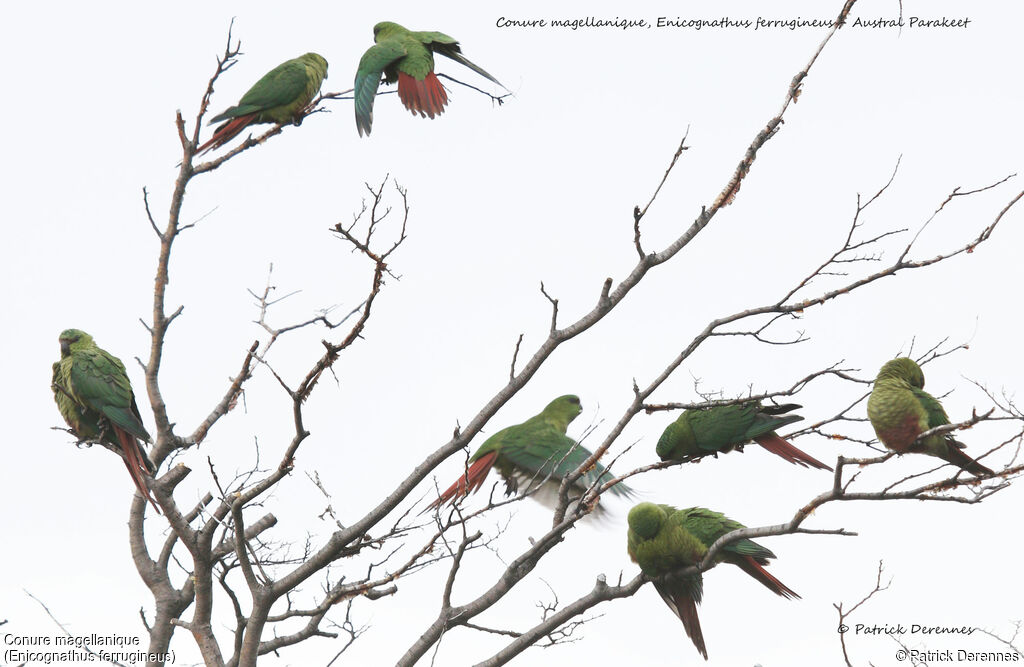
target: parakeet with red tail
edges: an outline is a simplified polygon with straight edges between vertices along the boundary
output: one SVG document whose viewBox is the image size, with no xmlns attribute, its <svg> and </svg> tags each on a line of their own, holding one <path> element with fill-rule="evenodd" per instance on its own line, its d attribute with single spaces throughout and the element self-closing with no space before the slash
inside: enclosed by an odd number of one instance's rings
<svg viewBox="0 0 1024 667">
<path fill-rule="evenodd" d="M 502 429 L 487 439 L 470 458 L 468 470 L 427 508 L 431 509 L 478 490 L 483 484 L 491 468 L 496 468 L 506 482 L 506 495 L 529 491 L 530 497 L 547 506 L 554 508 L 562 479 L 574 471 L 591 456 L 591 452 L 566 435 L 568 426 L 582 411 L 580 399 L 572 394 L 557 398 L 547 405 L 541 413 L 520 424 Z M 577 499 L 596 481 L 606 482 L 613 478 L 600 463 L 596 463 L 577 480 L 570 491 L 570 500 Z M 628 486 L 621 482 L 609 489 L 613 494 L 629 497 L 633 492 Z M 594 512 L 600 516 L 604 512 L 599 505 Z"/>
<path fill-rule="evenodd" d="M 770 452 L 794 464 L 831 471 L 832 468 L 807 454 L 776 434 L 775 429 L 804 418 L 798 415 L 785 415 L 801 406 L 793 404 L 763 406 L 759 401 L 750 401 L 745 403 L 715 406 L 703 409 L 686 410 L 672 423 L 668 425 L 659 440 L 655 451 L 662 460 L 684 460 L 710 454 L 729 452 L 752 440 Z"/>
<path fill-rule="evenodd" d="M 902 357 L 887 362 L 879 371 L 867 404 L 868 417 L 880 441 L 889 449 L 898 453 L 916 452 L 938 457 L 963 469 L 975 476 L 990 475 L 994 472 L 963 452 L 965 445 L 954 439 L 951 433 L 932 434 L 918 443 L 918 436 L 928 430 L 951 422 L 939 401 L 923 390 L 924 376 L 921 367 L 910 358 Z"/>
<path fill-rule="evenodd" d="M 207 151 L 222 146 L 250 125 L 265 123 L 300 123 L 307 107 L 317 95 L 327 74 L 328 62 L 318 54 L 310 52 L 281 64 L 265 75 L 245 93 L 238 104 L 211 118 L 209 124 L 228 121 L 216 129 L 212 138 L 197 148 L 196 155 L 201 155 Z"/>
<path fill-rule="evenodd" d="M 679 509 L 672 506 L 644 502 L 633 507 L 628 515 L 627 552 L 651 581 L 666 604 L 682 622 L 686 633 L 702 656 L 707 659 L 708 655 L 696 608 L 702 598 L 702 573 L 683 576 L 680 571 L 700 563 L 712 545 L 721 537 L 744 526 L 720 513 L 699 507 Z M 722 562 L 735 565 L 777 595 L 790 599 L 801 597 L 765 570 L 765 566 L 776 554 L 749 539 L 738 539 L 724 546 L 711 561 L 710 568 Z"/>
<path fill-rule="evenodd" d="M 52 388 L 59 411 L 73 433 L 82 441 L 97 441 L 120 453 L 139 494 L 150 502 L 159 514 L 159 507 L 149 492 L 147 479 L 156 471 L 138 441 L 150 442 L 151 438 L 143 425 L 126 370 L 121 360 L 97 346 L 90 335 L 77 329 L 67 329 L 59 335 L 61 359 L 52 366 Z"/>
<path fill-rule="evenodd" d="M 493 76 L 464 57 L 457 41 L 453 38 L 440 32 L 426 31 L 411 31 L 393 22 L 379 22 L 373 28 L 375 45 L 366 51 L 360 60 L 354 82 L 354 101 L 356 125 L 360 136 L 370 134 L 373 118 L 373 104 L 382 76 L 387 84 L 398 82 L 398 95 L 404 106 L 412 113 L 432 119 L 443 112 L 448 102 L 447 93 L 434 71 L 434 52 L 456 61 L 504 88 Z"/>
</svg>

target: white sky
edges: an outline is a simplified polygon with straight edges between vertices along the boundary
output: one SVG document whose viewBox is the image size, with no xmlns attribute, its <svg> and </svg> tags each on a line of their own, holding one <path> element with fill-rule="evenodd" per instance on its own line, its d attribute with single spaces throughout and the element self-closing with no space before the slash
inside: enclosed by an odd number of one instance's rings
<svg viewBox="0 0 1024 667">
<path fill-rule="evenodd" d="M 233 15 L 245 56 L 218 84 L 211 111 L 231 105 L 258 77 L 280 62 L 313 49 L 331 62 L 324 91 L 347 90 L 377 20 L 447 32 L 461 41 L 465 54 L 515 91 L 500 109 L 475 92 L 454 85 L 448 110 L 434 122 L 411 117 L 393 95 L 377 99 L 372 137 L 360 141 L 346 100 L 192 184 L 183 214 L 186 223 L 207 216 L 175 248 L 168 305 L 186 307 L 169 334 L 163 374 L 164 395 L 180 432 L 190 432 L 222 394 L 252 340 L 261 335 L 247 288 L 262 289 L 270 262 L 280 293 L 302 290 L 272 314 L 282 326 L 331 304 L 354 308 L 368 285 L 369 268 L 326 230 L 358 209 L 365 185 L 392 175 L 410 194 L 409 238 L 390 263 L 402 281 L 388 281 L 363 337 L 335 367 L 341 384 L 325 381 L 307 405 L 309 437 L 292 475 L 266 505 L 281 520 L 271 539 L 321 542 L 331 525 L 317 519 L 325 504 L 305 475 L 318 470 L 344 524 L 355 520 L 504 385 L 515 339 L 525 332 L 523 357 L 541 342 L 550 317 L 539 283 L 560 300 L 563 323 L 590 309 L 606 276 L 621 280 L 633 265 L 632 208 L 647 201 L 687 126 L 690 146 L 644 223 L 645 244 L 655 250 L 677 236 L 722 189 L 753 136 L 778 111 L 790 80 L 825 36 L 824 29 L 729 30 L 497 29 L 496 18 L 643 17 L 758 18 L 763 2 L 692 3 L 518 3 L 495 6 L 397 1 L 385 11 L 315 1 L 296 8 L 276 3 L 18 3 L 0 22 L 6 89 L 0 257 L 5 286 L 6 462 L 0 492 L 0 633 L 52 636 L 60 632 L 26 590 L 78 634 L 144 634 L 137 613 L 153 605 L 131 562 L 125 528 L 131 485 L 122 464 L 102 448 L 76 449 L 62 432 L 49 385 L 60 330 L 81 327 L 126 362 L 148 427 L 154 425 L 135 356 L 145 357 L 157 244 L 142 211 L 143 185 L 162 225 L 180 156 L 173 111 L 193 116 Z M 494 417 L 486 433 L 523 420 L 560 393 L 578 393 L 585 411 L 569 431 L 577 437 L 593 421 L 601 438 L 630 401 L 632 380 L 647 384 L 711 318 L 775 300 L 842 243 L 859 193 L 873 195 L 904 156 L 893 187 L 863 219 L 865 236 L 922 224 L 954 187 L 981 188 L 1021 169 L 1023 98 L 1018 84 L 1024 11 L 1015 3 L 972 4 L 967 29 L 843 29 L 822 55 L 779 134 L 763 148 L 735 203 L 675 260 L 653 272 L 608 319 L 558 351 L 524 390 Z M 893 585 L 862 608 L 851 622 L 985 627 L 1007 635 L 1024 610 L 1019 562 L 1021 490 L 1013 487 L 980 505 L 906 503 L 827 505 L 805 526 L 853 530 L 859 537 L 791 536 L 762 540 L 779 555 L 770 570 L 804 598 L 785 602 L 727 566 L 707 573 L 700 615 L 712 665 L 839 665 L 834 601 L 855 602 L 871 589 L 880 558 Z M 971 347 L 925 367 L 929 386 L 957 421 L 988 404 L 966 377 L 1012 392 L 1024 385 L 1019 345 L 1024 215 L 1018 206 L 976 253 L 871 285 L 778 331 L 807 330 L 810 342 L 781 349 L 725 338 L 705 344 L 653 398 L 658 401 L 695 401 L 693 378 L 728 394 L 781 389 L 816 368 L 838 361 L 864 378 L 916 339 L 918 352 L 945 338 Z M 749 451 L 649 475 L 634 483 L 649 501 L 712 507 L 750 526 L 778 523 L 830 485 L 830 477 Z M 521 664 L 699 664 L 703 662 L 650 585 L 630 599 L 600 606 L 578 645 L 525 653 Z M 550 583 L 564 604 L 589 591 L 596 575 L 630 578 L 638 571 L 625 554 L 625 503 L 607 527 L 580 527 L 508 598 L 476 621 L 523 630 L 537 622 Z M 223 478 L 251 464 L 258 437 L 264 466 L 274 466 L 290 434 L 290 403 L 265 370 L 258 371 L 240 408 L 182 460 L 194 470 L 176 496 L 183 507 L 209 487 L 209 455 Z M 446 569 L 437 567 L 399 583 L 398 596 L 355 606 L 356 621 L 373 626 L 346 655 L 353 665 L 393 663 L 435 616 Z M 1016 179 L 997 189 L 955 202 L 921 236 L 917 259 L 958 247 L 977 234 L 1022 186 Z M 491 656 L 505 641 L 459 629 L 444 639 L 436 664 L 466 664 Z M 615 469 L 646 464 L 669 415 L 636 418 L 611 453 L 638 442 Z M 294 380 L 321 354 L 320 330 L 282 341 L 271 359 L 279 373 Z M 510 561 L 550 523 L 545 509 L 523 502 L 498 549 Z M 798 397 L 808 421 L 835 414 L 857 389 L 824 380 Z M 454 602 L 473 598 L 503 567 L 493 552 L 473 552 Z M 268 665 L 324 665 L 338 645 L 320 638 L 265 660 Z M 893 664 L 897 644 L 884 637 L 850 637 L 854 663 Z M 911 648 L 999 650 L 1000 645 L 977 634 L 967 638 L 904 637 Z M 771 18 L 833 18 L 840 2 L 776 2 Z M 820 459 L 868 454 L 863 447 L 801 437 L 796 444 Z M 867 477 L 869 489 L 932 465 L 921 458 L 890 462 Z M 965 3 L 905 1 L 904 16 L 962 17 Z M 962 436 L 972 454 L 984 451 L 1008 433 L 1004 426 L 984 423 Z M 853 16 L 895 17 L 899 3 L 861 0 Z M 181 632 L 173 645 L 180 665 L 199 660 L 191 638 Z M 486 82 L 447 60 L 437 68 L 472 84 Z M 439 469 L 439 483 L 449 484 L 462 464 L 456 456 Z M 889 262 L 906 242 L 905 234 L 885 246 Z M 842 432 L 868 438 L 871 428 L 861 423 Z M 504 521 L 500 514 L 478 526 L 486 532 Z"/>
</svg>

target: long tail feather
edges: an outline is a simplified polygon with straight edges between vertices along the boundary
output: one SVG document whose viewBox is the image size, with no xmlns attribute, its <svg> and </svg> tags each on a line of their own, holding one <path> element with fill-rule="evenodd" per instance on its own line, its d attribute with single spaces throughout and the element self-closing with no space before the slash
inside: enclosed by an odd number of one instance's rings
<svg viewBox="0 0 1024 667">
<path fill-rule="evenodd" d="M 771 433 L 754 438 L 756 442 L 770 452 L 785 459 L 789 462 L 808 467 L 833 471 L 831 467 L 817 460 L 794 446 L 776 434 Z"/>
<path fill-rule="evenodd" d="M 235 118 L 220 126 L 216 129 L 212 137 L 206 142 L 197 148 L 196 152 L 196 156 L 200 156 L 208 151 L 221 146 L 229 141 L 239 134 L 244 128 L 248 126 L 255 120 L 257 113 L 253 113 Z"/>
<path fill-rule="evenodd" d="M 770 415 L 783 414 L 802 407 L 800 404 L 787 404 L 773 405 L 769 404 L 761 407 L 759 412 Z"/>
<path fill-rule="evenodd" d="M 478 459 L 471 464 L 465 474 L 441 494 L 436 500 L 429 504 L 424 511 L 432 510 L 447 502 L 451 501 L 457 497 L 464 497 L 480 488 L 484 482 L 497 457 L 498 452 L 491 452 Z"/>
<path fill-rule="evenodd" d="M 685 593 L 673 594 L 667 591 L 662 591 L 659 587 L 658 592 L 669 607 L 682 622 L 685 632 L 706 661 L 708 656 L 697 612 L 696 600 L 691 596 Z"/>
<path fill-rule="evenodd" d="M 448 102 L 447 95 L 443 86 L 434 72 L 429 72 L 425 78 L 421 81 L 401 71 L 398 80 L 398 94 L 404 106 L 414 114 L 418 113 L 423 117 L 433 118 L 442 113 Z"/>
<path fill-rule="evenodd" d="M 139 493 L 150 502 L 158 514 L 163 514 L 153 498 L 148 488 L 144 475 L 149 473 L 147 467 L 143 460 L 148 460 L 140 449 L 137 438 L 118 426 L 113 426 L 114 430 L 119 440 L 124 457 L 125 464 Z"/>
<path fill-rule="evenodd" d="M 940 457 L 945 460 L 965 470 L 976 477 L 984 475 L 993 475 L 993 471 L 975 460 L 966 453 L 962 451 L 963 444 L 955 441 L 948 447 L 948 456 Z"/>
<path fill-rule="evenodd" d="M 435 45 L 435 51 L 467 67 L 482 76 L 492 81 L 506 90 L 509 90 L 494 77 L 484 70 L 466 58 L 458 51 L 452 48 L 439 48 Z"/>
<path fill-rule="evenodd" d="M 735 562 L 742 570 L 755 579 L 774 593 L 789 599 L 800 599 L 799 595 L 768 572 L 752 556 L 740 556 Z"/>
</svg>

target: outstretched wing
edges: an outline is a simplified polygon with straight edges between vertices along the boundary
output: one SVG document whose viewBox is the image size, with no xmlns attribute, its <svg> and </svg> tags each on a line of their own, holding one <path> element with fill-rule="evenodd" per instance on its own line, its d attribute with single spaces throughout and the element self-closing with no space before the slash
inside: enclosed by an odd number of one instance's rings
<svg viewBox="0 0 1024 667">
<path fill-rule="evenodd" d="M 591 451 L 549 425 L 544 425 L 508 434 L 502 445 L 502 454 L 519 469 L 516 473 L 521 484 L 523 477 L 539 482 L 549 478 L 558 482 L 580 466 L 592 455 Z M 601 482 L 606 482 L 612 478 L 600 463 L 595 463 L 593 467 L 582 475 L 575 485 L 582 490 L 587 488 L 600 478 Z M 634 492 L 622 482 L 611 488 L 612 493 L 628 497 Z"/>
<path fill-rule="evenodd" d="M 407 48 L 398 40 L 391 39 L 382 41 L 369 48 L 360 59 L 354 83 L 354 103 L 356 123 L 361 137 L 364 133 L 369 136 L 372 124 L 372 113 L 374 100 L 384 71 L 388 66 L 407 55 Z"/>
</svg>

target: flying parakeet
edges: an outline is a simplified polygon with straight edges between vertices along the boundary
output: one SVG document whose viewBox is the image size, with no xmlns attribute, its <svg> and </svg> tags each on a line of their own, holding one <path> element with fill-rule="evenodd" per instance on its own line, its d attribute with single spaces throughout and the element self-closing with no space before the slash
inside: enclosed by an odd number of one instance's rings
<svg viewBox="0 0 1024 667">
<path fill-rule="evenodd" d="M 90 335 L 80 330 L 69 329 L 62 332 L 59 337 L 61 360 L 52 365 L 52 388 L 59 411 L 73 433 L 82 441 L 98 441 L 119 451 L 139 493 L 151 502 L 159 514 L 160 510 L 149 492 L 145 478 L 156 471 L 138 441 L 150 442 L 151 438 L 143 425 L 124 365 L 121 360 L 97 346 Z"/>
<path fill-rule="evenodd" d="M 367 50 L 360 60 L 354 82 L 354 102 L 356 123 L 360 136 L 369 135 L 371 130 L 373 103 L 383 74 L 387 83 L 398 82 L 398 95 L 405 107 L 411 112 L 431 119 L 440 114 L 448 102 L 445 90 L 434 71 L 434 53 L 438 53 L 464 65 L 482 76 L 503 87 L 494 77 L 464 57 L 456 40 L 440 32 L 424 31 L 414 32 L 392 22 L 380 22 L 373 27 L 375 46 Z"/>
<path fill-rule="evenodd" d="M 763 406 L 757 400 L 741 404 L 725 405 L 696 410 L 686 410 L 665 429 L 656 447 L 656 452 L 662 460 L 681 460 L 713 453 L 728 452 L 753 440 L 770 452 L 790 462 L 804 466 L 828 470 L 833 469 L 813 458 L 777 435 L 774 430 L 790 423 L 804 419 L 798 415 L 777 416 L 802 407 L 794 404 Z"/>
<path fill-rule="evenodd" d="M 976 476 L 994 474 L 991 470 L 961 451 L 965 446 L 953 438 L 951 433 L 932 435 L 920 442 L 914 442 L 920 434 L 933 428 L 950 423 L 948 416 L 938 400 L 923 390 L 924 376 L 921 367 L 910 358 L 903 357 L 894 359 L 884 364 L 877 376 L 867 404 L 868 417 L 879 439 L 887 448 L 900 454 L 911 452 L 923 453 L 938 457 L 959 467 Z"/>
<path fill-rule="evenodd" d="M 684 509 L 644 502 L 633 507 L 628 514 L 627 550 L 631 558 L 651 581 L 667 605 L 682 622 L 687 635 L 704 658 L 708 658 L 696 608 L 702 597 L 702 575 L 681 576 L 679 570 L 700 563 L 717 539 L 744 526 L 714 511 L 698 507 Z M 749 539 L 740 539 L 730 543 L 719 551 L 711 566 L 724 562 L 734 564 L 776 594 L 791 599 L 801 597 L 764 569 L 770 559 L 775 558 L 774 553 Z"/>
<path fill-rule="evenodd" d="M 211 118 L 209 124 L 224 121 L 228 121 L 216 129 L 212 138 L 198 148 L 195 154 L 200 155 L 229 141 L 250 125 L 265 123 L 301 123 L 303 112 L 317 94 L 323 81 L 327 76 L 328 63 L 321 55 L 312 52 L 288 61 L 276 67 L 264 76 L 244 94 L 238 104 Z"/>
<path fill-rule="evenodd" d="M 530 497 L 553 509 L 558 501 L 557 493 L 563 478 L 581 465 L 592 453 L 566 435 L 567 427 L 582 411 L 579 398 L 573 394 L 557 398 L 547 405 L 541 413 L 520 424 L 502 429 L 487 439 L 469 460 L 468 470 L 427 508 L 432 509 L 458 497 L 464 497 L 482 486 L 491 468 L 496 467 L 506 483 L 506 497 L 522 491 L 533 490 Z M 570 500 L 580 497 L 599 477 L 603 483 L 612 478 L 600 463 L 595 463 L 594 467 L 577 479 L 570 493 Z M 609 489 L 615 494 L 628 497 L 632 495 L 632 490 L 622 482 Z M 599 515 L 604 512 L 599 506 L 596 511 Z"/>
</svg>

